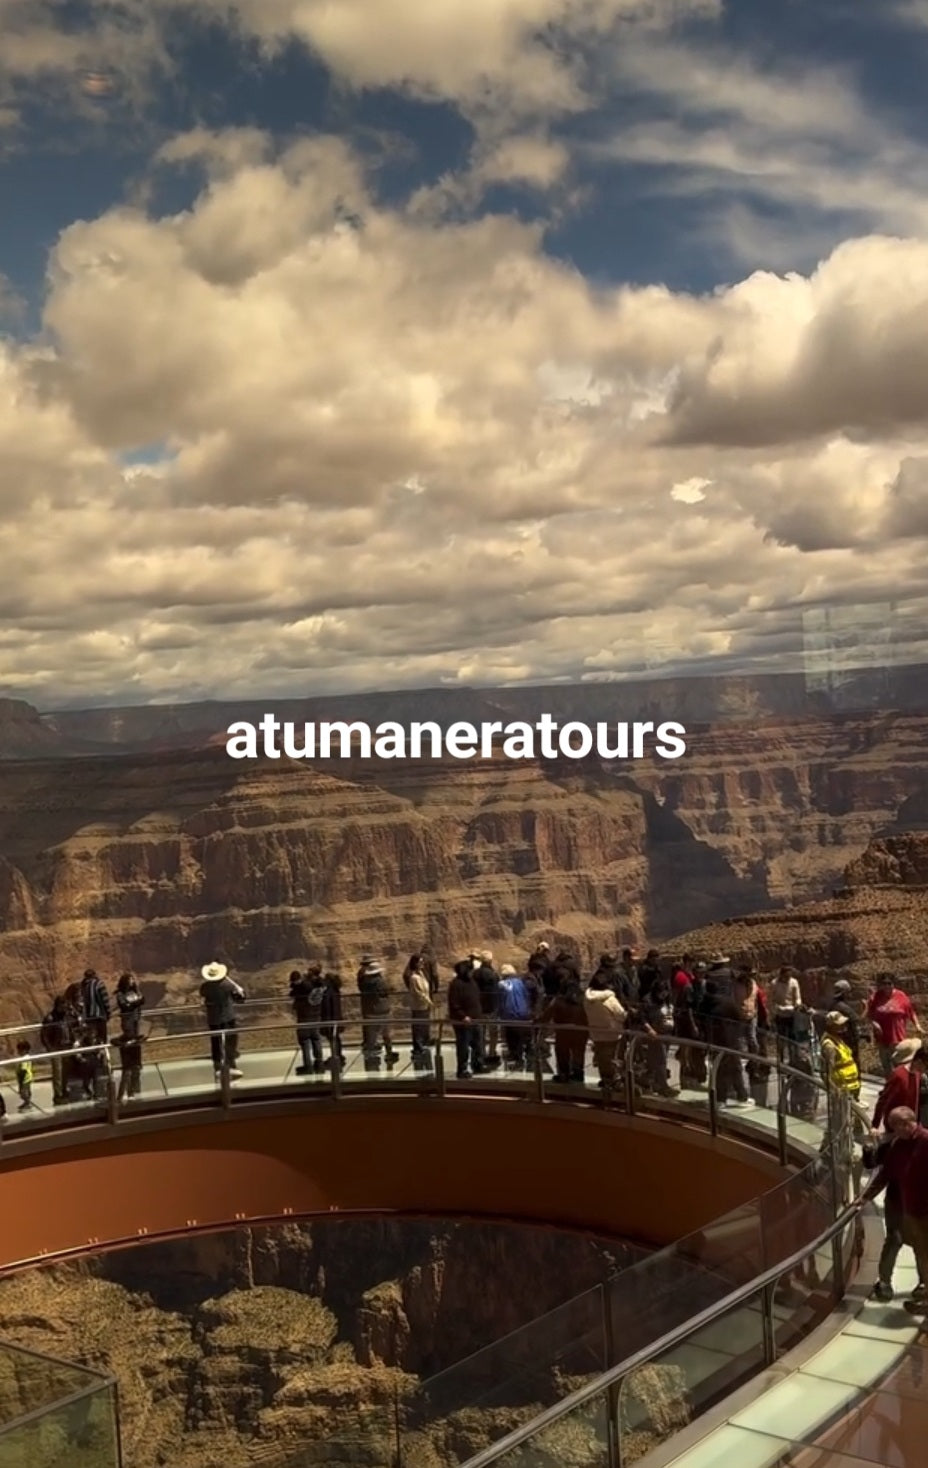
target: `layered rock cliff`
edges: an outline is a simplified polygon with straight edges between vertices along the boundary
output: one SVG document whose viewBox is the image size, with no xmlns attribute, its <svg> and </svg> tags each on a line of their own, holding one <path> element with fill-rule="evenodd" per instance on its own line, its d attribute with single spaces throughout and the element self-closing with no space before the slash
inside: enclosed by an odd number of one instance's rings
<svg viewBox="0 0 928 1468">
<path fill-rule="evenodd" d="M 895 971 L 915 996 L 928 995 L 928 832 L 905 832 L 876 837 L 846 869 L 841 884 L 829 899 L 736 917 L 677 936 L 675 946 L 703 953 L 723 950 L 737 962 L 751 962 L 768 974 L 787 962 L 803 971 L 804 998 L 818 1005 L 826 1000 L 837 977 L 849 978 L 855 998 L 864 998 L 877 972 Z"/>
<path fill-rule="evenodd" d="M 567 1329 L 528 1324 L 578 1292 L 592 1289 L 641 1255 L 623 1245 L 530 1229 L 374 1220 L 281 1226 L 143 1247 L 80 1265 L 33 1271 L 0 1283 L 3 1338 L 117 1375 L 126 1468 L 211 1468 L 222 1461 L 287 1468 L 289 1446 L 300 1445 L 299 1463 L 343 1461 L 390 1468 L 398 1405 L 418 1466 L 440 1468 L 443 1433 L 465 1434 L 477 1448 L 553 1398 L 552 1370 L 563 1369 L 595 1370 L 598 1361 L 573 1352 Z M 481 1416 L 475 1366 L 466 1375 L 463 1419 L 453 1389 L 423 1397 L 419 1383 L 521 1327 L 528 1330 L 483 1363 L 482 1388 L 492 1381 L 498 1395 Z M 0 1376 L 0 1412 L 21 1407 L 21 1385 Z"/>
<path fill-rule="evenodd" d="M 819 895 L 836 883 L 876 830 L 895 825 L 924 799 L 923 719 L 901 716 L 820 720 L 797 725 L 739 723 L 691 731 L 685 757 L 604 767 L 596 762 L 431 761 L 235 762 L 221 748 L 158 755 L 12 763 L 0 766 L 0 964 L 7 981 L 0 997 L 0 1022 L 37 1018 L 49 995 L 91 962 L 108 976 L 128 967 L 148 981 L 151 998 L 190 992 L 196 967 L 218 955 L 255 977 L 251 991 L 279 990 L 291 965 L 314 955 L 352 970 L 361 951 L 371 948 L 394 965 L 425 939 L 444 963 L 475 944 L 489 944 L 502 959 L 524 953 L 539 936 L 572 945 L 587 962 L 600 950 Z"/>
</svg>

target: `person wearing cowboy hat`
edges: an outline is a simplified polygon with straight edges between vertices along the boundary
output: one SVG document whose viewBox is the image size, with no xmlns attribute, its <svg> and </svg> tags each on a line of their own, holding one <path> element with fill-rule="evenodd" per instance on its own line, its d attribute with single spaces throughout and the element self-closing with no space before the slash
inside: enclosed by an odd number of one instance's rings
<svg viewBox="0 0 928 1468">
<path fill-rule="evenodd" d="M 928 1116 L 928 1080 L 925 1075 L 928 1070 L 928 1054 L 920 1037 L 906 1038 L 896 1046 L 892 1054 L 893 1067 L 878 1097 L 873 1115 L 873 1129 L 877 1131 L 887 1116 L 897 1107 L 909 1107 L 923 1124 Z"/>
<path fill-rule="evenodd" d="M 229 976 L 227 966 L 214 961 L 205 965 L 200 972 L 202 980 L 199 991 L 205 1007 L 207 1024 L 210 1031 L 211 1052 L 215 1076 L 219 1079 L 224 1061 L 229 1064 L 231 1079 L 241 1079 L 242 1073 L 237 1067 L 238 1050 L 236 1030 L 237 1026 L 235 1006 L 245 1001 L 245 991 Z"/>
</svg>

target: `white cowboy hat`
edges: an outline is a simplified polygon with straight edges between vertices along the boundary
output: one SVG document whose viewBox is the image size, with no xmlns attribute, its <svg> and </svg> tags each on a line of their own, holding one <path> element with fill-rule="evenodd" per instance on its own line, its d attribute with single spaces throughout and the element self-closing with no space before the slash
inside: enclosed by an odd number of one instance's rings
<svg viewBox="0 0 928 1468">
<path fill-rule="evenodd" d="M 208 964 L 201 969 L 201 977 L 205 980 L 220 980 L 227 976 L 228 972 L 227 966 L 216 962 L 213 962 Z"/>
<path fill-rule="evenodd" d="M 894 1067 L 910 1063 L 922 1047 L 922 1038 L 907 1038 L 902 1041 L 894 1048 L 891 1059 Z"/>
</svg>

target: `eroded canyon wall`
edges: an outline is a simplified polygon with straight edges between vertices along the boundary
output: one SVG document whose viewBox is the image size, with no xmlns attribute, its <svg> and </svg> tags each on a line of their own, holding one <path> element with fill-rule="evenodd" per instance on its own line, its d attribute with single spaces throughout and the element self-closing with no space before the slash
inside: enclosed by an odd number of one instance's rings
<svg viewBox="0 0 928 1468">
<path fill-rule="evenodd" d="M 603 947 L 677 933 L 726 918 L 821 896 L 865 850 L 872 835 L 925 804 L 924 719 L 901 715 L 755 724 L 746 721 L 692 730 L 684 758 L 604 768 L 594 762 L 331 762 L 323 767 L 285 760 L 238 764 L 219 748 L 154 755 L 6 763 L 0 772 L 0 1022 L 37 1018 L 49 995 L 91 962 L 109 977 L 128 967 L 148 981 L 153 998 L 190 993 L 197 966 L 217 956 L 255 976 L 251 991 L 280 990 L 291 964 L 315 955 L 352 971 L 362 950 L 371 949 L 394 964 L 425 939 L 445 963 L 475 944 L 492 946 L 500 959 L 524 953 L 539 936 L 572 944 L 588 962 Z"/>
</svg>

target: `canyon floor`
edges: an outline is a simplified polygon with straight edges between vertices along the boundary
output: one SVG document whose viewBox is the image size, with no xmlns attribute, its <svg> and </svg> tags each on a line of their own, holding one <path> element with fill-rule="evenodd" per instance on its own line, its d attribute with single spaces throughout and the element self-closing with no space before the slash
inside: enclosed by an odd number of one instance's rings
<svg viewBox="0 0 928 1468">
<path fill-rule="evenodd" d="M 163 1245 L 143 1246 L 86 1263 L 27 1272 L 0 1283 L 4 1339 L 112 1373 L 118 1378 L 125 1468 L 212 1468 L 225 1463 L 281 1468 L 337 1462 L 391 1468 L 397 1407 L 404 1423 L 405 1460 L 419 1468 L 439 1468 L 497 1438 L 602 1364 L 561 1326 L 560 1362 L 552 1361 L 553 1328 L 525 1332 L 469 1370 L 455 1388 L 448 1379 L 426 1409 L 420 1384 L 584 1290 L 590 1290 L 642 1255 L 632 1247 L 520 1227 L 388 1221 L 319 1223 L 237 1231 Z M 0 1419 L 9 1421 L 23 1406 L 21 1382 L 0 1371 Z M 563 1462 L 572 1462 L 568 1431 Z"/>
</svg>

